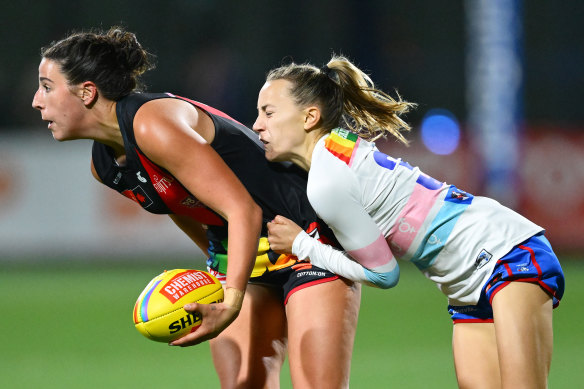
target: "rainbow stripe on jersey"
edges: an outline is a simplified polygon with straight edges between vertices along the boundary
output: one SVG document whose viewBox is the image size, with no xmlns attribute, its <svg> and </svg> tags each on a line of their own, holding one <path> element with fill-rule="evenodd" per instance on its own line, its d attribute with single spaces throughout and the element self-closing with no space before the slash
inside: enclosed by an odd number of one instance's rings
<svg viewBox="0 0 584 389">
<path fill-rule="evenodd" d="M 360 138 L 355 134 L 344 129 L 338 128 L 331 131 L 331 132 L 325 141 L 325 148 L 331 153 L 348 165 L 351 166 L 354 155 L 354 151 L 359 144 Z"/>
</svg>

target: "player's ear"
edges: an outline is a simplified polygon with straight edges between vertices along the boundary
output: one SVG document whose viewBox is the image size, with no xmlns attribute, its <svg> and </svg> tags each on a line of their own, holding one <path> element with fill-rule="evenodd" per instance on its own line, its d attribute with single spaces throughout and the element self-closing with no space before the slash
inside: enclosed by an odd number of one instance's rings
<svg viewBox="0 0 584 389">
<path fill-rule="evenodd" d="M 86 107 L 93 105 L 97 99 L 98 93 L 97 87 L 92 81 L 87 81 L 80 84 L 79 88 L 78 95 L 81 99 Z"/>
<path fill-rule="evenodd" d="M 311 106 L 304 109 L 305 114 L 304 119 L 304 128 L 306 132 L 308 132 L 318 127 L 319 121 L 320 123 L 321 113 L 320 108 L 316 106 Z"/>
</svg>

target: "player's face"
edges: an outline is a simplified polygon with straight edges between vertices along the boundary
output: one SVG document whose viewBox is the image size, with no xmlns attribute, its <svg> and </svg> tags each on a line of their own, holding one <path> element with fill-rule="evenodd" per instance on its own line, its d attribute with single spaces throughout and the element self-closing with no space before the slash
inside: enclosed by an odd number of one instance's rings
<svg viewBox="0 0 584 389">
<path fill-rule="evenodd" d="M 39 67 L 39 87 L 34 96 L 32 104 L 33 108 L 37 109 L 41 112 L 42 120 L 49 122 L 48 127 L 51 131 L 55 139 L 60 141 L 80 138 L 78 137 L 77 132 L 78 127 L 81 122 L 86 110 L 83 101 L 79 95 L 80 89 L 68 85 L 65 77 L 61 71 L 59 65 L 54 61 L 43 58 Z"/>
<path fill-rule="evenodd" d="M 303 109 L 296 104 L 289 92 L 291 85 L 289 81 L 280 79 L 266 82 L 258 94 L 258 116 L 253 126 L 254 131 L 258 132 L 260 139 L 264 144 L 266 158 L 271 161 L 295 160 L 297 156 L 303 156 L 306 142 L 306 133 L 304 129 L 305 114 Z"/>
</svg>

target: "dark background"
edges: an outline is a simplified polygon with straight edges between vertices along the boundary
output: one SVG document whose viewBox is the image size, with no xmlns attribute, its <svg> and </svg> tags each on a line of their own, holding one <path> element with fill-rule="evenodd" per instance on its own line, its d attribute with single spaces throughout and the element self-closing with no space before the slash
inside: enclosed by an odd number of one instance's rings
<svg viewBox="0 0 584 389">
<path fill-rule="evenodd" d="M 53 0 L 3 2 L 0 28 L 0 129 L 11 130 L 44 126 L 30 105 L 36 87 L 40 48 L 76 30 L 121 25 L 136 33 L 140 42 L 157 56 L 157 68 L 144 77 L 150 91 L 168 91 L 200 100 L 225 111 L 248 125 L 255 119 L 257 94 L 267 70 L 285 61 L 310 62 L 318 66 L 324 65 L 333 53 L 346 55 L 370 74 L 375 82 L 386 91 L 397 89 L 404 98 L 420 103 L 419 109 L 407 118 L 415 125 L 427 109 L 438 107 L 450 109 L 463 123 L 466 119 L 465 72 L 467 38 L 465 7 L 472 1 L 328 1 L 300 0 L 295 2 L 258 0 L 234 1 L 193 0 L 167 1 L 144 0 L 140 1 L 75 1 Z M 528 126 L 553 125 L 572 131 L 581 131 L 584 120 L 580 100 L 584 90 L 583 6 L 581 1 L 532 0 L 518 3 L 522 17 L 521 47 L 523 58 L 523 119 Z"/>
</svg>

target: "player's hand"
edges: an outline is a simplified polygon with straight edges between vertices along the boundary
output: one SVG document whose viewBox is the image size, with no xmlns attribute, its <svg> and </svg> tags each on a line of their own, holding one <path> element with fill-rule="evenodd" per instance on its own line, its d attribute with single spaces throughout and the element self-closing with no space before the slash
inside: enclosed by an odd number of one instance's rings
<svg viewBox="0 0 584 389">
<path fill-rule="evenodd" d="M 272 221 L 267 223 L 268 235 L 268 241 L 272 250 L 281 254 L 292 254 L 292 245 L 296 237 L 302 230 L 296 223 L 282 216 L 278 215 Z"/>
<path fill-rule="evenodd" d="M 240 310 L 236 307 L 223 303 L 206 304 L 194 303 L 183 306 L 186 311 L 192 313 L 199 313 L 202 317 L 202 323 L 195 331 L 170 343 L 170 345 L 183 347 L 196 345 L 216 337 L 236 319 Z"/>
</svg>

